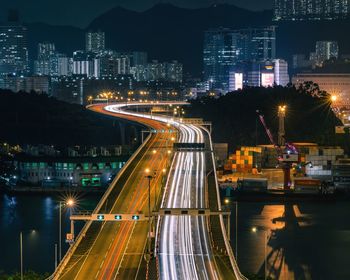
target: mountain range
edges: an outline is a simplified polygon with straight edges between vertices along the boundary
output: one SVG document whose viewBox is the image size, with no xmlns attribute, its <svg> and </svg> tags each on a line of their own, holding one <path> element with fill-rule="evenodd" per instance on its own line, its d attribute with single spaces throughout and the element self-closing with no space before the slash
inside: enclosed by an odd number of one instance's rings
<svg viewBox="0 0 350 280">
<path fill-rule="evenodd" d="M 70 54 L 75 50 L 84 49 L 85 45 L 84 33 L 89 30 L 101 30 L 105 32 L 107 48 L 122 51 L 148 51 L 150 59 L 157 59 L 161 61 L 177 60 L 183 63 L 185 72 L 195 76 L 200 77 L 202 69 L 202 59 L 204 31 L 211 28 L 220 27 L 236 28 L 257 27 L 272 25 L 277 25 L 277 56 L 290 60 L 293 53 L 307 53 L 314 50 L 316 40 L 338 40 L 341 53 L 350 53 L 350 42 L 344 30 L 349 30 L 350 20 L 336 21 L 292 22 L 277 23 L 272 21 L 272 10 L 256 12 L 247 10 L 228 4 L 213 5 L 207 8 L 193 9 L 187 9 L 161 3 L 143 12 L 132 11 L 121 7 L 116 7 L 97 17 L 84 29 L 68 26 L 54 26 L 42 23 L 26 23 L 29 31 L 29 48 L 30 56 L 33 60 L 37 54 L 37 43 L 45 41 L 54 42 L 58 51 Z"/>
</svg>

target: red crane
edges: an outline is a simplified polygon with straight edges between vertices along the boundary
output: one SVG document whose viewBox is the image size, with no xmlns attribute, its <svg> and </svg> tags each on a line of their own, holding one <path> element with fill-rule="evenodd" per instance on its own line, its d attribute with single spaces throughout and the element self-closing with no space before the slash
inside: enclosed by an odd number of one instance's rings
<svg viewBox="0 0 350 280">
<path fill-rule="evenodd" d="M 281 146 L 277 145 L 272 134 L 270 130 L 266 124 L 263 114 L 258 110 L 257 109 L 257 113 L 261 122 L 264 127 L 271 144 L 273 145 L 276 150 L 278 163 L 282 168 L 284 175 L 284 190 L 289 190 L 291 185 L 291 178 L 290 171 L 292 167 L 292 163 L 294 162 L 298 162 L 298 154 L 297 150 L 294 145 L 290 143 L 286 143 L 284 151 L 282 150 Z"/>
</svg>

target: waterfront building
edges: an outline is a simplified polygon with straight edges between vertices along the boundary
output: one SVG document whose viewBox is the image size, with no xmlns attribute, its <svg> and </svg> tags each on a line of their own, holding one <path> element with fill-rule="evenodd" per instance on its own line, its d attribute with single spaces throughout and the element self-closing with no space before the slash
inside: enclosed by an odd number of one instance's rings
<svg viewBox="0 0 350 280">
<path fill-rule="evenodd" d="M 21 184 L 29 186 L 34 185 L 49 188 L 69 187 L 72 188 L 80 187 L 87 191 L 96 188 L 107 187 L 110 182 L 123 166 L 128 158 L 124 156 L 86 157 L 40 157 L 20 156 L 15 159 L 15 165 L 17 168 L 18 180 Z"/>
</svg>

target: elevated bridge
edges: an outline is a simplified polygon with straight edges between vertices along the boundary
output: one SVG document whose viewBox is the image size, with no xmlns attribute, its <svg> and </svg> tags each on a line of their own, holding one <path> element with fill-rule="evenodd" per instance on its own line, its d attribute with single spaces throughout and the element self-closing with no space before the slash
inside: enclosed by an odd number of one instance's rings
<svg viewBox="0 0 350 280">
<path fill-rule="evenodd" d="M 150 130 L 165 131 L 161 133 L 150 133 L 144 142 L 128 161 L 113 181 L 94 211 L 85 217 L 86 224 L 62 260 L 51 278 L 58 279 L 192 279 L 246 279 L 239 271 L 227 236 L 216 177 L 214 156 L 209 130 L 199 124 L 189 124 L 182 120 L 160 115 L 154 115 L 125 110 L 126 104 L 90 105 L 90 110 L 146 125 Z M 210 148 L 210 152 L 201 150 L 194 152 L 190 149 L 174 149 L 172 138 L 178 143 L 187 143 L 190 147 L 194 143 L 203 143 Z M 183 105 L 187 103 L 159 102 L 156 106 Z M 148 106 L 144 103 L 128 103 L 127 106 Z"/>
</svg>

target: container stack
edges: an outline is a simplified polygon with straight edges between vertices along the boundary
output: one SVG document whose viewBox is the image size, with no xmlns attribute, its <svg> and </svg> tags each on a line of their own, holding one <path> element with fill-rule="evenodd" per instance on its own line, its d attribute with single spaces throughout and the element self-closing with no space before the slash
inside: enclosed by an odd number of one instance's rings
<svg viewBox="0 0 350 280">
<path fill-rule="evenodd" d="M 331 176 L 332 165 L 336 163 L 337 159 L 344 155 L 344 150 L 339 147 L 314 147 L 309 149 L 309 153 L 305 155 L 305 163 L 311 162 L 311 165 L 306 165 L 306 174 L 310 176 Z"/>
<path fill-rule="evenodd" d="M 261 148 L 259 147 L 242 147 L 233 154 L 230 155 L 224 167 L 225 170 L 230 170 L 234 172 L 240 172 L 247 173 L 252 172 L 252 169 L 257 166 L 261 167 Z"/>
</svg>

